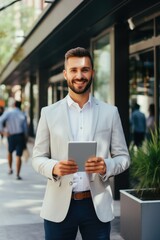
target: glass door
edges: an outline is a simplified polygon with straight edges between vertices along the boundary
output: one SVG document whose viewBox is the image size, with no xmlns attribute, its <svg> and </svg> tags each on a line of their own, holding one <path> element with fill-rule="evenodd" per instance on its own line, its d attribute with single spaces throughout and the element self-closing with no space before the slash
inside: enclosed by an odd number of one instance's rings
<svg viewBox="0 0 160 240">
<path fill-rule="evenodd" d="M 111 35 L 112 37 L 111 31 L 99 36 L 92 41 L 93 56 L 94 62 L 95 75 L 94 77 L 93 88 L 94 96 L 98 99 L 105 101 L 105 102 L 114 103 L 114 84 L 112 71 L 113 69 L 111 65 L 112 61 L 112 52 Z"/>
<path fill-rule="evenodd" d="M 144 113 L 145 114 L 146 122 L 146 133 L 147 131 L 147 120 L 149 116 L 149 112 L 150 106 L 154 107 L 154 89 L 155 85 L 154 66 L 154 54 L 153 50 L 149 50 L 149 51 L 142 52 L 138 52 L 131 55 L 130 56 L 130 67 L 129 71 L 130 77 L 129 75 L 130 101 L 130 116 L 132 116 L 134 109 L 135 111 L 135 106 L 139 105 L 140 109 L 139 107 L 140 112 Z M 131 142 L 132 140 L 133 134 L 133 130 L 134 126 L 131 125 Z M 133 122 L 130 123 L 133 124 Z"/>
</svg>

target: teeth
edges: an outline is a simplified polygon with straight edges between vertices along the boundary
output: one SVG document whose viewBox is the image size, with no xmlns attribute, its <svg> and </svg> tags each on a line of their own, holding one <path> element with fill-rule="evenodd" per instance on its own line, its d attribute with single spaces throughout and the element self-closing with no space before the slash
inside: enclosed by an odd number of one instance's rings
<svg viewBox="0 0 160 240">
<path fill-rule="evenodd" d="M 83 81 L 75 81 L 76 84 L 83 84 L 85 82 Z"/>
<path fill-rule="evenodd" d="M 75 82 L 78 84 L 83 84 L 83 82 Z"/>
</svg>

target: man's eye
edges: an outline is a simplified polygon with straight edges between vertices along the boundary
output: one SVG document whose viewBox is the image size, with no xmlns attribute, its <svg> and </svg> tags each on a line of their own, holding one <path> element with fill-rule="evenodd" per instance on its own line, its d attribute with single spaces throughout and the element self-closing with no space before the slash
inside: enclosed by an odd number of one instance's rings
<svg viewBox="0 0 160 240">
<path fill-rule="evenodd" d="M 83 69 L 83 72 L 88 72 L 90 70 L 86 69 Z"/>
</svg>

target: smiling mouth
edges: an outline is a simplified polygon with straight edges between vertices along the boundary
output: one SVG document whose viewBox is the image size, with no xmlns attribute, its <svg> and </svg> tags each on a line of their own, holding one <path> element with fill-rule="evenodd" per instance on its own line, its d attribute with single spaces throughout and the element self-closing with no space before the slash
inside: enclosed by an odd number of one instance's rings
<svg viewBox="0 0 160 240">
<path fill-rule="evenodd" d="M 82 85 L 88 81 L 86 80 L 74 80 L 73 83 L 78 85 Z"/>
</svg>

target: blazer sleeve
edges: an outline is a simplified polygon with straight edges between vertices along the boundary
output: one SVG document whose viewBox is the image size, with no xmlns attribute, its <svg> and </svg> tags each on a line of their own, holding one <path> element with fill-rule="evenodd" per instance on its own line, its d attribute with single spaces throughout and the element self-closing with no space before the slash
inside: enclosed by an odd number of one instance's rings
<svg viewBox="0 0 160 240">
<path fill-rule="evenodd" d="M 37 130 L 34 147 L 33 146 L 32 165 L 35 170 L 35 171 L 48 178 L 54 180 L 52 173 L 52 170 L 55 165 L 57 162 L 57 160 L 51 158 L 50 147 L 50 135 L 49 131 L 46 117 L 45 113 L 45 109 L 44 107 L 41 111 L 41 116 L 38 125 Z"/>
<path fill-rule="evenodd" d="M 130 158 L 127 145 L 126 142 L 122 126 L 119 114 L 117 108 L 115 108 L 111 129 L 111 133 L 110 152 L 110 157 L 106 159 L 105 158 L 105 162 L 107 167 L 107 172 L 104 178 L 104 175 L 103 177 L 103 181 L 107 180 L 109 177 L 120 174 L 128 168 L 130 164 Z"/>
</svg>

